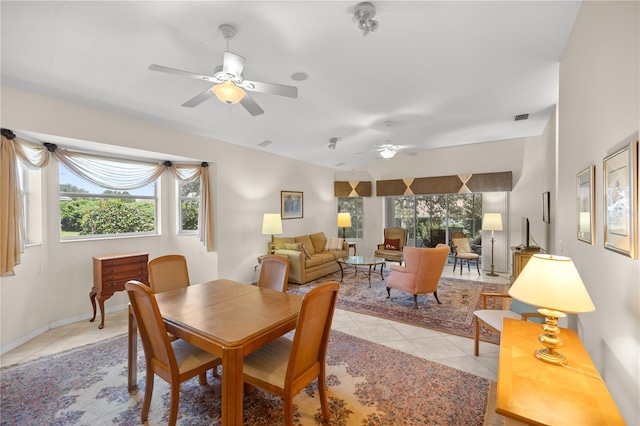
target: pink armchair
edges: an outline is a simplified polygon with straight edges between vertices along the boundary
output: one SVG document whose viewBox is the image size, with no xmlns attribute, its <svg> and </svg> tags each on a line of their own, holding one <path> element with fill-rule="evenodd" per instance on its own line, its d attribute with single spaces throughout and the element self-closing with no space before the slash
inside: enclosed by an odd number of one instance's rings
<svg viewBox="0 0 640 426">
<path fill-rule="evenodd" d="M 408 246 L 404 246 L 403 253 L 406 266 L 390 265 L 391 272 L 387 279 L 387 287 L 388 299 L 390 296 L 390 289 L 393 288 L 414 295 L 414 305 L 416 309 L 418 308 L 417 299 L 417 294 L 434 293 L 437 303 L 441 303 L 437 296 L 437 290 L 440 278 L 450 252 L 450 246 L 443 244 L 439 244 L 434 248 L 420 248 Z"/>
</svg>

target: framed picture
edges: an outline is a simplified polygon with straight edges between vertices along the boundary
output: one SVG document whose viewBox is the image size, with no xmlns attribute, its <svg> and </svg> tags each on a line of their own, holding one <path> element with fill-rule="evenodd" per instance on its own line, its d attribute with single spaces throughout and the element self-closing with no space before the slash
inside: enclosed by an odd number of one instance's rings
<svg viewBox="0 0 640 426">
<path fill-rule="evenodd" d="M 550 223 L 550 192 L 545 192 L 542 194 L 543 198 L 543 222 L 548 223 Z"/>
<path fill-rule="evenodd" d="M 281 191 L 281 219 L 294 219 L 303 217 L 303 192 L 287 191 Z"/>
<path fill-rule="evenodd" d="M 638 222 L 637 209 L 638 149 L 637 141 L 603 159 L 604 195 L 604 244 L 605 248 L 633 258 L 637 258 L 637 228 Z"/>
<path fill-rule="evenodd" d="M 592 165 L 577 174 L 577 236 L 578 240 L 594 245 L 595 243 L 595 191 L 594 183 L 595 177 L 595 166 Z"/>
</svg>

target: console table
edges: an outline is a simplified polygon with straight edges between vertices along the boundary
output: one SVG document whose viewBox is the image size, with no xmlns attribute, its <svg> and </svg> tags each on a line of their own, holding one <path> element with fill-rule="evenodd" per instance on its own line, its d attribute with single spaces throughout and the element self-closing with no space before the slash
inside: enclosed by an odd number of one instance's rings
<svg viewBox="0 0 640 426">
<path fill-rule="evenodd" d="M 98 328 L 103 329 L 105 316 L 104 309 L 104 301 L 111 297 L 117 291 L 125 291 L 124 285 L 128 280 L 136 280 L 144 283 L 148 285 L 148 253 L 134 253 L 127 253 L 113 254 L 93 257 L 93 285 L 90 295 L 93 311 L 93 316 L 89 322 L 94 322 L 96 315 L 96 297 L 97 297 L 100 309 L 101 317 L 101 322 Z"/>
<path fill-rule="evenodd" d="M 541 325 L 536 323 L 505 318 L 501 335 L 499 366 L 497 382 L 496 412 L 506 417 L 505 425 L 623 425 L 624 421 L 606 386 L 574 330 L 562 329 L 560 335 L 565 345 L 559 349 L 568 359 L 567 367 L 549 364 L 534 358 L 534 351 L 543 345 L 537 341 L 542 329 Z"/>
<path fill-rule="evenodd" d="M 531 248 L 522 250 L 517 247 L 511 247 L 512 255 L 512 271 L 511 282 L 513 283 L 518 276 L 522 271 L 528 262 L 534 254 L 540 253 L 540 248 Z"/>
</svg>

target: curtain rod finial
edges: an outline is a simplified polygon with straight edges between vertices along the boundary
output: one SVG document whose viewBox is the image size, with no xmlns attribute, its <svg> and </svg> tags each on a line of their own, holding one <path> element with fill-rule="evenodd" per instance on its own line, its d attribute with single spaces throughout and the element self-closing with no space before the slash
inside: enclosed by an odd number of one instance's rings
<svg viewBox="0 0 640 426">
<path fill-rule="evenodd" d="M 1 128 L 1 132 L 2 136 L 5 136 L 6 138 L 11 140 L 15 138 L 17 136 L 9 129 Z"/>
</svg>

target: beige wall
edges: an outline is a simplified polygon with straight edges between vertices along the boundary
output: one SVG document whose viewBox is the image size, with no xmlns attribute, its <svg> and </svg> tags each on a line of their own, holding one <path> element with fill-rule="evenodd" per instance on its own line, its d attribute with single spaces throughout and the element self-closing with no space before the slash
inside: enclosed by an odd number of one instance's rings
<svg viewBox="0 0 640 426">
<path fill-rule="evenodd" d="M 604 379 L 628 424 L 640 425 L 640 260 L 630 258 L 605 249 L 603 245 L 603 158 L 634 140 L 638 140 L 640 98 L 639 93 L 639 2 L 583 2 L 561 62 L 560 75 L 558 182 L 559 189 L 557 239 L 563 249 L 561 253 L 573 259 L 596 306 L 596 312 L 579 315 L 578 326 L 581 338 Z M 592 246 L 577 240 L 576 195 L 576 174 L 590 165 L 595 165 L 596 217 L 596 244 Z"/>
</svg>

